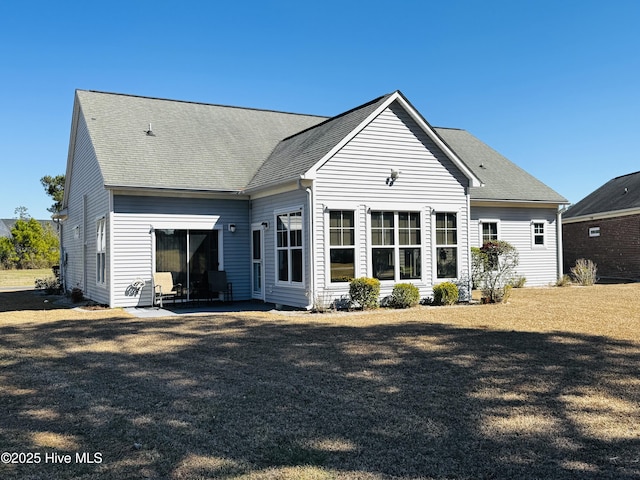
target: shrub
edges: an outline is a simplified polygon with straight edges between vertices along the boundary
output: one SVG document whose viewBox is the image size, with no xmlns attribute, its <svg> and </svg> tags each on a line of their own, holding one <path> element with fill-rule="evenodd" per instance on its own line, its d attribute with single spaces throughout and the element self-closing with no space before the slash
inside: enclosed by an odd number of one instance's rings
<svg viewBox="0 0 640 480">
<path fill-rule="evenodd" d="M 376 308 L 379 306 L 378 300 L 380 292 L 380 282 L 378 279 L 365 277 L 361 277 L 352 280 L 350 283 L 349 294 L 352 301 L 363 309 Z"/>
<path fill-rule="evenodd" d="M 525 286 L 526 282 L 526 277 L 522 276 L 520 276 L 511 280 L 510 285 L 514 288 L 522 288 Z"/>
<path fill-rule="evenodd" d="M 556 285 L 558 287 L 563 287 L 570 286 L 571 284 L 571 280 L 569 275 L 565 274 L 557 280 Z"/>
<path fill-rule="evenodd" d="M 54 277 L 50 277 L 46 278 L 39 278 L 35 280 L 35 288 L 40 290 L 44 290 L 45 293 L 50 295 L 52 294 L 56 294 L 60 293 L 61 285 L 58 278 Z"/>
<path fill-rule="evenodd" d="M 481 288 L 483 300 L 488 303 L 499 303 L 505 300 L 506 287 L 511 285 L 519 259 L 519 256 L 516 248 L 506 241 L 497 240 L 487 242 L 482 246 L 481 251 L 486 254 L 486 258 L 484 267 L 481 277 Z"/>
<path fill-rule="evenodd" d="M 579 284 L 583 286 L 590 286 L 594 284 L 597 280 L 597 268 L 596 264 L 592 261 L 581 258 L 577 260 L 575 266 L 571 268 L 571 274 L 575 281 Z"/>
<path fill-rule="evenodd" d="M 433 294 L 434 292 L 433 303 L 436 305 L 451 305 L 455 304 L 458 300 L 459 294 L 458 287 L 454 283 L 450 282 L 444 282 L 433 286 Z"/>
<path fill-rule="evenodd" d="M 483 272 L 487 263 L 487 254 L 478 247 L 471 247 L 472 273 L 472 289 L 477 289 L 481 285 Z"/>
<path fill-rule="evenodd" d="M 83 295 L 83 290 L 78 287 L 74 287 L 71 291 L 71 299 L 73 303 L 77 303 L 83 300 L 84 296 Z"/>
<path fill-rule="evenodd" d="M 418 287 L 410 283 L 401 283 L 395 285 L 391 294 L 390 305 L 394 308 L 406 308 L 415 306 L 419 303 L 420 297 L 420 293 Z"/>
</svg>

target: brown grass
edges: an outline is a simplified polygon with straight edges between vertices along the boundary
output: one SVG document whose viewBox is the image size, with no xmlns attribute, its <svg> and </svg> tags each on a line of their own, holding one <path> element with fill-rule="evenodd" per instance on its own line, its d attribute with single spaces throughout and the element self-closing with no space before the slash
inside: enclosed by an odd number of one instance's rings
<svg viewBox="0 0 640 480">
<path fill-rule="evenodd" d="M 126 478 L 190 479 L 207 478 L 244 479 L 498 479 L 529 478 L 632 479 L 640 475 L 640 284 L 515 290 L 508 305 L 422 307 L 408 310 L 324 314 L 247 313 L 145 320 L 130 317 L 118 310 L 79 311 L 66 308 L 37 293 L 0 293 L 0 451 L 41 453 L 102 453 L 100 464 L 62 464 L 0 465 L 1 478 L 119 479 Z"/>
</svg>

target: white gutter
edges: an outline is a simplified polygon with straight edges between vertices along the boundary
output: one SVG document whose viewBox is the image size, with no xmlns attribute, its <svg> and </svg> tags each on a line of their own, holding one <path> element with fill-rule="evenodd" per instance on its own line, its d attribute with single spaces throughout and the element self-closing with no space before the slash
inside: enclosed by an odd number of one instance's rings
<svg viewBox="0 0 640 480">
<path fill-rule="evenodd" d="M 315 237 L 314 227 L 315 223 L 315 211 L 313 203 L 313 192 L 311 188 L 307 186 L 306 190 L 308 202 L 309 220 L 309 232 L 310 246 L 309 251 L 311 256 L 309 264 L 310 269 L 309 276 L 309 304 L 304 308 L 307 310 L 313 310 L 315 298 L 314 265 L 316 257 L 316 249 L 314 237 Z"/>
<path fill-rule="evenodd" d="M 558 281 L 563 275 L 563 244 L 562 221 L 562 210 L 558 208 L 557 215 L 556 223 L 557 235 L 557 275 Z"/>
</svg>

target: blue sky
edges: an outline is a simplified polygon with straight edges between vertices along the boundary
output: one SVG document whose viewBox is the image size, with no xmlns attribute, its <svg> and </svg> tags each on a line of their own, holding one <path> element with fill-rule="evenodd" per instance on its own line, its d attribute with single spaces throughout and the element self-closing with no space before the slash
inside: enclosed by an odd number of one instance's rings
<svg viewBox="0 0 640 480">
<path fill-rule="evenodd" d="M 0 11 L 0 218 L 14 218 L 16 206 L 25 206 L 34 218 L 49 218 L 46 208 L 53 204 L 38 181 L 42 176 L 65 173 L 74 92 L 76 88 L 331 116 L 393 91 L 400 89 L 433 126 L 465 128 L 574 203 L 611 178 L 640 170 L 640 2 L 633 0 L 590 1 L 490 0 L 299 1 L 190 1 L 134 0 L 101 2 L 81 1 L 56 2 L 35 0 L 30 2 L 1 2 Z"/>
</svg>

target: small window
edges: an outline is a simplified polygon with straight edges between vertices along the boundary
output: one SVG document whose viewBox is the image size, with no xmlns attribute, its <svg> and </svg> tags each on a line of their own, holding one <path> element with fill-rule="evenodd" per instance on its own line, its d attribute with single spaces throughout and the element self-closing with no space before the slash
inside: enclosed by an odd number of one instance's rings
<svg viewBox="0 0 640 480">
<path fill-rule="evenodd" d="M 533 232 L 533 245 L 539 247 L 545 246 L 545 222 L 533 222 L 532 228 Z"/>
<path fill-rule="evenodd" d="M 482 228 L 482 244 L 484 245 L 486 242 L 498 240 L 498 226 L 497 222 L 485 221 L 481 222 Z"/>
<path fill-rule="evenodd" d="M 593 227 L 589 228 L 589 237 L 599 237 L 600 235 L 600 228 L 599 226 L 597 227 Z"/>
</svg>

